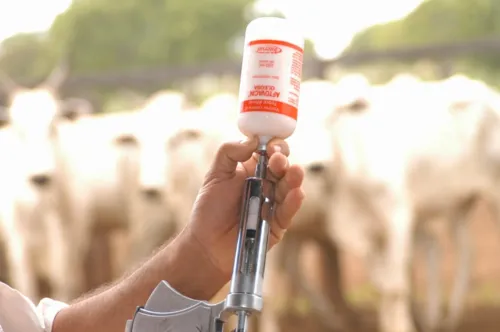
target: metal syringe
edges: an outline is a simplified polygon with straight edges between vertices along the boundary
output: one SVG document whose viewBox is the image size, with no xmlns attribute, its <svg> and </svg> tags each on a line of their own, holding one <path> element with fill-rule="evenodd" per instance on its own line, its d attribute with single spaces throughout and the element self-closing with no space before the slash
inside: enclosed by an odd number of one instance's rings
<svg viewBox="0 0 500 332">
<path fill-rule="evenodd" d="M 233 314 L 237 316 L 238 323 L 235 332 L 247 332 L 248 318 L 251 314 L 262 311 L 263 303 L 262 293 L 267 249 L 271 222 L 273 214 L 274 192 L 275 184 L 266 178 L 268 159 L 266 144 L 261 144 L 257 151 L 259 156 L 254 176 L 247 178 L 245 183 L 238 235 L 230 289 L 225 301 L 224 308 L 219 317 L 220 323 L 220 329 L 216 332 L 222 332 L 223 323 Z"/>
</svg>

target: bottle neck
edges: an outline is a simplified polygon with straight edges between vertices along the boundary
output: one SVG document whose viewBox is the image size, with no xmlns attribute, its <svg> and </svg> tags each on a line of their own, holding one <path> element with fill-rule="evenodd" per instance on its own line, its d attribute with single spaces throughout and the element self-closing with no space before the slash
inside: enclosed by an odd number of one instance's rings
<svg viewBox="0 0 500 332">
<path fill-rule="evenodd" d="M 261 149 L 262 146 L 266 147 L 268 143 L 272 138 L 271 136 L 260 136 L 259 139 L 259 148 L 257 149 Z M 265 147 L 264 149 L 266 149 Z"/>
</svg>

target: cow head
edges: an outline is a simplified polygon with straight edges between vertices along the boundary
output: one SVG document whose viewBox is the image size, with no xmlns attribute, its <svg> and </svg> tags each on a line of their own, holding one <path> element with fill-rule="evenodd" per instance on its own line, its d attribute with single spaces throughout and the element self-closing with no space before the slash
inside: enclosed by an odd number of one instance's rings
<svg viewBox="0 0 500 332">
<path fill-rule="evenodd" d="M 133 149 L 137 152 L 138 165 L 137 184 L 138 193 L 144 200 L 152 202 L 167 198 L 167 191 L 178 182 L 186 182 L 184 187 L 201 185 L 198 169 L 206 166 L 202 161 L 204 157 L 213 148 L 205 143 L 213 143 L 205 139 L 209 134 L 197 119 L 202 117 L 202 112 L 192 111 L 182 111 L 163 120 L 158 118 L 159 114 L 155 114 L 144 112 L 139 112 L 135 130 L 121 134 L 115 138 L 116 145 L 122 148 Z"/>
<path fill-rule="evenodd" d="M 356 113 L 361 113 L 367 111 L 369 108 L 369 103 L 367 99 L 363 97 L 359 97 L 344 105 L 340 105 L 334 110 L 337 112 L 345 112 L 353 114 Z"/>
<path fill-rule="evenodd" d="M 3 72 L 0 76 L 1 85 L 8 95 L 9 103 L 6 114 L 16 137 L 17 150 L 21 158 L 20 162 L 26 169 L 27 180 L 34 186 L 38 188 L 47 187 L 52 182 L 55 171 L 56 162 L 54 141 L 57 137 L 57 125 L 62 120 L 73 120 L 78 117 L 75 115 L 89 112 L 89 107 L 82 107 L 83 103 L 75 100 L 60 101 L 57 96 L 57 92 L 67 75 L 67 63 L 64 63 L 55 69 L 43 83 L 33 89 L 29 89 L 18 85 Z"/>
<path fill-rule="evenodd" d="M 138 161 L 137 185 L 141 196 L 146 199 L 152 201 L 158 201 L 163 196 L 166 184 L 168 160 L 169 141 L 171 136 L 177 129 L 177 121 L 182 111 L 184 104 L 184 96 L 180 93 L 168 91 L 161 91 L 151 96 L 146 102 L 144 108 L 136 112 L 134 124 L 132 130 L 122 133 L 115 138 L 115 143 L 119 148 L 128 150 L 133 149 L 136 154 Z"/>
</svg>

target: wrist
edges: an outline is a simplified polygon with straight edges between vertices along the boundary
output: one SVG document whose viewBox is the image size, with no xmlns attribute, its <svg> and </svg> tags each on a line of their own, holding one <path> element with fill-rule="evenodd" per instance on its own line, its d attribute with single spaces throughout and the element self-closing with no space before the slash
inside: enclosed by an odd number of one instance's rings
<svg viewBox="0 0 500 332">
<path fill-rule="evenodd" d="M 163 249 L 163 255 L 165 264 L 164 274 L 164 278 L 172 287 L 185 296 L 199 300 L 209 300 L 229 281 L 230 276 L 220 270 L 212 261 L 206 251 L 194 236 L 190 232 L 186 227 L 169 245 Z"/>
</svg>

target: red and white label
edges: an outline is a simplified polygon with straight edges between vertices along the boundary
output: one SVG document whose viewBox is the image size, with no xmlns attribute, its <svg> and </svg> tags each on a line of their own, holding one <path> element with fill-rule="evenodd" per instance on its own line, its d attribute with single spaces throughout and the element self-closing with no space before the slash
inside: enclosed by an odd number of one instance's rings
<svg viewBox="0 0 500 332">
<path fill-rule="evenodd" d="M 242 75 L 242 80 L 240 83 L 240 100 L 243 100 L 240 112 L 245 112 L 260 111 L 278 113 L 297 119 L 298 107 L 303 60 L 303 49 L 293 44 L 287 42 L 275 40 L 254 40 L 249 43 L 245 51 L 242 71 L 248 75 Z"/>
</svg>

